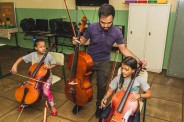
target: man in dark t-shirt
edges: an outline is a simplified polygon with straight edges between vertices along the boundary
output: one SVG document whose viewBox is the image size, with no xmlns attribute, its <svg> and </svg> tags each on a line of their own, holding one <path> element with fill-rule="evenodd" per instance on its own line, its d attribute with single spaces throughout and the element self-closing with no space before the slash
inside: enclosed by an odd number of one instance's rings
<svg viewBox="0 0 184 122">
<path fill-rule="evenodd" d="M 83 36 L 80 37 L 80 45 L 86 44 L 85 43 L 89 40 L 90 40 L 90 44 L 89 44 L 87 52 L 92 58 L 94 62 L 94 63 L 93 73 L 96 72 L 97 88 L 97 99 L 96 106 L 97 104 L 96 111 L 95 115 L 98 119 L 101 115 L 102 111 L 99 107 L 102 99 L 105 93 L 110 69 L 110 55 L 111 49 L 114 43 L 116 42 L 121 53 L 125 55 L 126 56 L 131 56 L 135 58 L 139 63 L 143 63 L 143 66 L 145 66 L 147 62 L 145 60 L 141 60 L 137 57 L 129 50 L 126 48 L 121 31 L 116 27 L 113 25 L 113 21 L 115 14 L 115 10 L 113 6 L 108 4 L 105 4 L 101 5 L 98 12 L 99 18 L 99 22 L 91 24 L 86 31 Z M 82 106 L 75 105 L 73 109 L 73 113 L 75 114 L 81 110 Z M 73 37 L 73 44 L 76 45 L 79 41 L 76 37 Z M 91 77 L 92 79 L 92 74 Z"/>
</svg>

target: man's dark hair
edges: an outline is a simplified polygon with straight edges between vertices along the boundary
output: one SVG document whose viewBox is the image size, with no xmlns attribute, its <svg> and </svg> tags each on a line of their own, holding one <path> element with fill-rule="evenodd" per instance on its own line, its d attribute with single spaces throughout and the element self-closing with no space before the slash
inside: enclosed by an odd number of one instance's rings
<svg viewBox="0 0 184 122">
<path fill-rule="evenodd" d="M 100 7 L 98 12 L 99 18 L 102 16 L 108 17 L 106 16 L 112 15 L 114 19 L 115 14 L 115 10 L 113 6 L 109 4 L 105 3 L 106 4 L 102 4 Z"/>
</svg>

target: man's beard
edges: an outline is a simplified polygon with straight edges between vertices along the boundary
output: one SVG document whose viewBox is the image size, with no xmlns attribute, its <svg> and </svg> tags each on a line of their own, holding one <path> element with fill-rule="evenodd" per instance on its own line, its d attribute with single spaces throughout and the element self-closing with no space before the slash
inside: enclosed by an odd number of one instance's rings
<svg viewBox="0 0 184 122">
<path fill-rule="evenodd" d="M 103 29 L 102 27 L 103 31 L 107 32 L 108 30 L 109 32 L 110 27 L 103 27 Z"/>
<path fill-rule="evenodd" d="M 113 25 L 113 24 L 109 27 L 102 27 L 100 23 L 100 27 L 101 27 L 103 31 L 108 32 Z"/>
</svg>

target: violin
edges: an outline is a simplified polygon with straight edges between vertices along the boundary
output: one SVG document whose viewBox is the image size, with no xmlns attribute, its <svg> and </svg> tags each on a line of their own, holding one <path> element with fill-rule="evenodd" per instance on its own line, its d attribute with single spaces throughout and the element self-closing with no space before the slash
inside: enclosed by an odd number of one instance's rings
<svg viewBox="0 0 184 122">
<path fill-rule="evenodd" d="M 130 122 L 132 115 L 133 117 L 139 108 L 139 103 L 136 99 L 136 101 L 130 101 L 130 99 L 133 94 L 132 92 L 131 94 L 131 90 L 134 83 L 135 79 L 138 75 L 142 67 L 142 64 L 136 71 L 129 84 L 126 91 L 122 90 L 118 92 L 115 93 L 112 98 L 111 107 L 111 111 L 108 117 L 107 118 L 103 118 L 102 122 Z"/>
<path fill-rule="evenodd" d="M 27 81 L 23 83 L 22 84 L 22 85 L 17 88 L 15 93 L 15 97 L 17 101 L 24 105 L 29 105 L 39 101 L 42 97 L 42 94 L 40 94 L 40 82 L 43 80 L 48 78 L 50 74 L 50 71 L 44 68 L 44 61 L 48 53 L 54 46 L 52 43 L 52 46 L 47 49 L 39 63 L 36 63 L 32 65 L 29 69 L 28 73 L 30 78 L 29 81 Z"/>
<path fill-rule="evenodd" d="M 65 94 L 68 99 L 78 105 L 83 106 L 92 100 L 93 96 L 93 91 L 92 86 L 89 80 L 89 75 L 92 73 L 91 70 L 92 69 L 94 65 L 91 56 L 83 51 L 79 51 L 79 44 L 78 42 L 75 46 L 75 49 L 74 54 L 69 55 L 68 60 L 68 68 L 71 72 L 71 74 L 69 78 L 67 80 L 65 86 Z M 87 22 L 87 18 L 84 16 L 81 20 L 82 22 L 79 29 L 77 36 L 76 36 L 69 12 L 66 3 L 66 1 L 64 0 L 70 20 L 72 26 L 73 32 L 75 37 L 77 37 L 77 40 L 80 40 L 80 36 L 84 29 Z"/>
</svg>

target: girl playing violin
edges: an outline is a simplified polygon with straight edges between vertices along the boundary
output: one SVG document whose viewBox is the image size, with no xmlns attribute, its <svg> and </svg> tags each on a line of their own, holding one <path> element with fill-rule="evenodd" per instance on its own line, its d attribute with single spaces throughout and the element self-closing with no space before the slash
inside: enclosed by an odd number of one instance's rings
<svg viewBox="0 0 184 122">
<path fill-rule="evenodd" d="M 11 70 L 12 73 L 17 73 L 17 68 L 20 62 L 24 60 L 26 63 L 31 62 L 32 64 L 40 62 L 40 61 L 42 58 L 46 50 L 45 41 L 42 39 L 37 39 L 34 44 L 34 48 L 36 51 L 24 56 L 19 58 L 14 64 Z M 45 96 L 46 96 L 49 103 L 51 107 L 51 114 L 54 116 L 56 116 L 58 112 L 56 108 L 54 107 L 54 103 L 52 94 L 50 90 L 50 87 L 52 83 L 52 77 L 51 70 L 50 70 L 50 74 L 49 78 L 44 81 L 41 82 L 43 82 L 42 87 L 41 87 Z M 51 69 L 56 66 L 56 62 L 55 62 L 52 57 L 48 52 L 48 54 L 44 61 L 44 68 L 46 69 Z M 22 106 L 20 106 L 19 105 L 18 110 L 21 110 L 22 108 Z"/>
<path fill-rule="evenodd" d="M 126 90 L 130 82 L 133 75 L 137 68 L 137 60 L 132 57 L 129 56 L 124 59 L 122 64 L 121 67 L 121 74 L 115 77 L 111 83 L 109 84 L 109 88 L 105 95 L 104 96 L 101 102 L 101 107 L 105 107 L 107 102 L 107 100 L 111 95 L 114 91 L 117 92 L 122 90 Z M 151 94 L 150 87 L 146 81 L 140 76 L 137 76 L 135 79 L 134 83 L 132 87 L 131 91 L 133 94 L 131 98 L 130 99 L 131 101 L 135 101 L 140 99 L 141 98 L 146 98 L 146 99 L 151 97 Z M 140 120 L 140 112 L 139 110 L 131 120 L 131 122 L 139 122 Z M 139 86 L 146 92 L 142 94 L 139 93 L 139 92 Z"/>
</svg>

